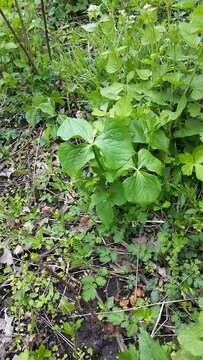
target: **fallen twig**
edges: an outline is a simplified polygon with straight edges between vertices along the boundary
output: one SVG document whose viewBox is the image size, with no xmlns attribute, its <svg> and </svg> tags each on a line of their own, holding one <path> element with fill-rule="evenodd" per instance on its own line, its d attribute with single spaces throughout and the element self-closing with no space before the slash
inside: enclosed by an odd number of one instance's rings
<svg viewBox="0 0 203 360">
<path fill-rule="evenodd" d="M 103 316 L 117 313 L 128 312 L 134 311 L 146 308 L 151 308 L 149 307 L 161 305 L 163 304 L 163 302 L 158 302 L 156 303 L 148 304 L 141 306 L 134 307 L 121 309 L 112 311 L 102 312 L 87 313 L 81 314 L 75 314 L 68 317 L 71 318 L 77 318 L 93 316 L 98 315 L 103 315 Z M 168 305 L 178 303 L 190 301 L 194 300 L 198 300 L 196 299 L 181 299 L 179 300 L 175 300 L 165 301 L 164 300 L 164 305 Z"/>
</svg>

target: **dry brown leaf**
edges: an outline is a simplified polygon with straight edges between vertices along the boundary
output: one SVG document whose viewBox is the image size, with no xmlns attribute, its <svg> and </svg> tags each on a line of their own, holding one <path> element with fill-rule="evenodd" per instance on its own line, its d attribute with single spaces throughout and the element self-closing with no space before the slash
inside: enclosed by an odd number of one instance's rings
<svg viewBox="0 0 203 360">
<path fill-rule="evenodd" d="M 120 300 L 119 305 L 123 308 L 124 308 L 128 307 L 129 303 L 129 299 L 122 298 L 124 299 Z"/>
<path fill-rule="evenodd" d="M 89 215 L 85 214 L 87 215 L 83 215 L 80 220 L 80 225 L 83 226 L 88 226 L 89 221 L 90 219 Z"/>
<path fill-rule="evenodd" d="M 136 304 L 137 298 L 142 296 L 142 292 L 141 288 L 137 287 L 139 288 L 135 288 L 134 292 L 132 293 L 129 299 L 131 306 L 134 306 Z"/>
</svg>

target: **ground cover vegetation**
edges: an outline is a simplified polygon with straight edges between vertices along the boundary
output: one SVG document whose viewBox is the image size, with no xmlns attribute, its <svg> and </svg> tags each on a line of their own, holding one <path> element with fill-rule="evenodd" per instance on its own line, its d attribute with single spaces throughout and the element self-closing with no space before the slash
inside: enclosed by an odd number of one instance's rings
<svg viewBox="0 0 203 360">
<path fill-rule="evenodd" d="M 203 114 L 202 110 L 203 88 L 203 50 L 202 42 L 203 20 L 203 2 L 193 0 L 117 0 L 87 1 L 0 0 L 0 123 L 0 236 L 0 358 L 18 360 L 68 359 L 133 360 L 203 360 L 203 281 L 202 270 L 203 248 L 202 222 L 203 206 L 202 190 L 203 176 Z"/>
</svg>

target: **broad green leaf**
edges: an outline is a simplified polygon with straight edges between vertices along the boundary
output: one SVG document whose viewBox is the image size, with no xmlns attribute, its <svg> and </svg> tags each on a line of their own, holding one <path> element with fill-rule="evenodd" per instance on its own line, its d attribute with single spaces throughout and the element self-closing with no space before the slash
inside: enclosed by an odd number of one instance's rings
<svg viewBox="0 0 203 360">
<path fill-rule="evenodd" d="M 183 327 L 179 332 L 178 336 L 178 340 L 183 350 L 187 352 L 193 356 L 203 356 L 203 341 L 202 337 L 203 329 L 203 312 L 201 313 L 200 313 L 198 321 L 195 323 L 190 324 Z"/>
<path fill-rule="evenodd" d="M 107 316 L 108 320 L 109 321 L 113 323 L 115 325 L 120 325 L 125 319 L 125 314 L 121 312 L 120 313 L 120 308 L 119 308 L 115 306 L 112 310 L 112 313 L 111 313 Z"/>
<path fill-rule="evenodd" d="M 113 220 L 114 213 L 113 211 L 113 207 L 111 201 L 107 200 L 104 200 L 96 205 L 96 212 L 100 219 L 107 228 L 112 224 Z"/>
<path fill-rule="evenodd" d="M 130 71 L 127 75 L 127 79 L 126 77 L 127 83 L 130 83 L 133 79 L 135 75 L 135 71 Z"/>
<path fill-rule="evenodd" d="M 160 129 L 154 133 L 150 139 L 150 144 L 153 149 L 157 149 L 161 150 L 165 152 L 168 152 L 169 142 L 170 141 L 168 137 L 166 136 L 164 131 L 161 129 Z"/>
<path fill-rule="evenodd" d="M 26 112 L 26 119 L 29 124 L 33 127 L 37 124 L 38 124 L 41 119 L 41 118 L 37 109 L 32 109 Z"/>
<path fill-rule="evenodd" d="M 195 34 L 196 29 L 193 27 L 191 23 L 190 23 L 183 22 L 179 24 L 180 33 L 185 42 L 191 47 L 193 48 L 197 48 L 199 44 L 200 40 L 200 36 L 197 34 Z"/>
<path fill-rule="evenodd" d="M 117 117 L 126 118 L 130 116 L 132 112 L 133 108 L 131 102 L 131 97 L 127 95 L 117 101 L 117 102 L 113 107 L 110 112 L 111 117 Z"/>
<path fill-rule="evenodd" d="M 148 26 L 144 31 L 144 33 L 141 41 L 143 46 L 153 44 L 161 39 L 162 33 L 163 32 L 161 28 L 157 26 L 154 26 L 153 28 L 150 26 Z"/>
<path fill-rule="evenodd" d="M 136 71 L 138 75 L 141 80 L 147 80 L 152 74 L 151 70 L 147 69 L 136 69 Z"/>
<path fill-rule="evenodd" d="M 194 164 L 194 159 L 192 155 L 193 154 L 187 153 L 182 153 L 184 154 L 179 154 L 178 157 L 179 161 L 184 164 L 186 164 L 182 166 L 181 170 L 183 174 L 184 175 L 188 176 L 192 175 Z"/>
<path fill-rule="evenodd" d="M 25 350 L 25 351 L 21 353 L 18 357 L 18 360 L 29 360 L 30 358 L 30 354 L 29 350 Z"/>
<path fill-rule="evenodd" d="M 181 169 L 183 174 L 188 176 L 192 175 L 193 169 L 194 167 L 195 169 L 196 176 L 199 180 L 203 181 L 203 145 L 201 145 L 194 149 L 193 154 L 187 153 L 177 155 L 181 163 L 183 163 L 186 165 L 183 165 Z"/>
<path fill-rule="evenodd" d="M 59 159 L 62 165 L 63 170 L 72 176 L 76 176 L 78 173 L 88 162 L 89 161 L 94 158 L 94 154 L 90 145 L 83 144 L 75 145 L 77 144 L 68 143 L 64 143 L 59 146 Z"/>
<path fill-rule="evenodd" d="M 98 24 L 93 22 L 94 23 L 89 23 L 81 26 L 81 28 L 82 28 L 87 32 L 91 33 L 95 32 L 95 31 L 97 28 Z"/>
<path fill-rule="evenodd" d="M 202 32 L 203 30 L 203 3 L 200 4 L 200 5 L 196 7 L 190 17 L 192 22 L 192 25 L 196 27 L 197 29 L 198 30 Z"/>
<path fill-rule="evenodd" d="M 198 146 L 198 147 L 194 149 L 193 154 L 193 156 L 195 160 L 195 164 L 199 164 L 203 163 L 203 145 L 202 145 Z"/>
<path fill-rule="evenodd" d="M 67 117 L 63 122 L 59 128 L 57 134 L 60 137 L 64 140 L 68 140 L 72 138 L 76 138 L 78 137 L 84 139 L 87 143 L 92 143 L 94 138 L 94 132 L 93 128 L 90 123 L 83 119 L 75 118 L 69 118 Z"/>
<path fill-rule="evenodd" d="M 197 135 L 200 135 L 201 132 L 203 132 L 203 121 L 196 119 L 191 119 L 186 121 L 184 126 L 182 126 L 180 130 L 175 131 L 174 136 L 176 138 L 180 138 Z"/>
<path fill-rule="evenodd" d="M 137 170 L 134 175 L 125 179 L 123 183 L 124 189 L 125 194 L 127 201 L 141 205 L 145 206 L 151 203 L 152 203 L 158 198 L 161 191 L 161 184 L 157 176 L 146 173 L 147 172 Z"/>
<path fill-rule="evenodd" d="M 103 133 L 95 139 L 95 144 L 99 149 L 104 159 L 105 166 L 110 169 L 115 170 L 120 168 L 130 161 L 134 152 L 129 133 L 128 128 L 119 121 L 111 120 L 107 120 Z"/>
<path fill-rule="evenodd" d="M 166 105 L 166 94 L 162 91 L 154 90 L 155 89 L 151 90 L 146 90 L 144 91 L 144 95 L 147 97 L 149 97 L 150 101 L 159 105 Z"/>
<path fill-rule="evenodd" d="M 103 191 L 99 190 L 97 191 L 95 191 L 93 195 L 91 197 L 91 206 L 94 207 L 96 205 L 109 199 L 109 195 L 104 189 Z"/>
<path fill-rule="evenodd" d="M 130 124 L 130 131 L 132 135 L 133 141 L 135 143 L 147 143 L 147 138 L 145 134 L 144 128 L 144 124 L 142 120 L 133 120 Z"/>
<path fill-rule="evenodd" d="M 119 95 L 124 88 L 124 84 L 120 83 L 114 83 L 111 85 L 101 89 L 100 92 L 102 96 L 112 100 L 119 100 L 120 98 L 120 96 Z"/>
<path fill-rule="evenodd" d="M 198 179 L 203 182 L 203 165 L 199 164 L 195 165 L 195 171 L 197 179 Z"/>
<path fill-rule="evenodd" d="M 147 169 L 160 175 L 162 174 L 164 167 L 163 163 L 158 159 L 154 156 L 146 149 L 140 149 L 138 153 L 138 167 L 139 169 L 143 167 L 147 168 Z"/>
<path fill-rule="evenodd" d="M 165 132 L 161 129 L 152 133 L 151 137 L 149 132 L 145 127 L 145 123 L 141 120 L 132 120 L 134 121 L 130 123 L 130 131 L 132 135 L 133 141 L 135 143 L 141 143 L 150 144 L 150 146 L 154 149 L 158 149 L 163 151 L 166 152 L 168 151 L 169 143 L 169 139 L 165 134 Z"/>
<path fill-rule="evenodd" d="M 188 110 L 190 114 L 192 117 L 196 117 L 201 116 L 201 105 L 198 103 L 190 103 L 188 106 Z M 203 126 L 203 123 L 202 124 Z"/>
<path fill-rule="evenodd" d="M 59 307 L 63 315 L 70 315 L 73 311 L 75 308 L 75 303 L 71 302 L 68 298 L 64 296 L 61 301 L 59 305 Z"/>
<path fill-rule="evenodd" d="M 72 337 L 74 337 L 75 333 L 74 330 L 74 326 L 66 322 L 64 323 L 63 324 L 63 329 L 66 334 Z"/>
<path fill-rule="evenodd" d="M 192 175 L 194 165 L 193 164 L 192 162 L 191 164 L 189 163 L 184 165 L 183 165 L 181 169 L 181 170 L 183 174 L 184 175 L 188 176 Z"/>
<path fill-rule="evenodd" d="M 193 156 L 189 153 L 182 153 L 184 154 L 180 154 L 178 155 L 178 159 L 179 159 L 181 163 L 185 163 L 185 164 L 189 163 L 193 164 L 194 162 Z"/>
<path fill-rule="evenodd" d="M 177 3 L 176 7 L 183 9 L 189 9 L 193 8 L 196 2 L 196 0 L 179 0 Z"/>
<path fill-rule="evenodd" d="M 43 102 L 45 103 L 40 103 L 42 104 L 38 105 L 38 109 L 40 109 L 43 113 L 49 115 L 47 116 L 51 117 L 55 116 L 55 109 L 54 105 L 50 102 Z"/>
<path fill-rule="evenodd" d="M 181 81 L 181 80 L 183 77 L 183 73 L 177 71 L 175 72 L 168 73 L 163 76 L 163 80 L 168 82 L 174 85 L 179 85 Z"/>
<path fill-rule="evenodd" d="M 151 337 L 145 330 L 141 329 L 140 331 L 139 342 L 140 360 L 169 360 L 169 357 L 167 353 L 159 343 L 152 338 Z"/>
<path fill-rule="evenodd" d="M 106 71 L 110 74 L 112 74 L 118 71 L 120 68 L 122 64 L 120 57 L 117 55 L 115 51 L 112 51 L 108 56 L 108 61 L 106 67 Z"/>
<path fill-rule="evenodd" d="M 111 197 L 111 198 L 115 205 L 121 206 L 122 205 L 126 202 L 126 199 L 124 193 L 123 184 L 118 180 L 112 184 L 110 189 Z"/>
<path fill-rule="evenodd" d="M 176 120 L 181 115 L 187 104 L 187 100 L 186 96 L 183 95 L 180 100 L 178 104 L 177 108 L 175 112 L 173 112 L 169 110 L 164 110 L 160 115 L 160 125 L 163 126 L 172 121 Z"/>
<path fill-rule="evenodd" d="M 121 360 L 139 360 L 139 354 L 135 347 L 133 345 L 129 345 L 129 348 L 127 352 L 122 352 L 118 354 L 118 359 Z"/>
<path fill-rule="evenodd" d="M 201 100 L 203 97 L 203 76 L 201 75 L 196 75 L 192 81 L 191 85 L 192 91 L 192 92 L 191 96 L 193 100 Z"/>
</svg>

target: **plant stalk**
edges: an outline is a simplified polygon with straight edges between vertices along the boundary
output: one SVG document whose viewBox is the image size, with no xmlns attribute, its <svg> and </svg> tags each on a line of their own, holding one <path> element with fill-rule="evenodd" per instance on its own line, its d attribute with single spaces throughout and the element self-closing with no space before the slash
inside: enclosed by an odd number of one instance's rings
<svg viewBox="0 0 203 360">
<path fill-rule="evenodd" d="M 97 149 L 95 145 L 92 146 L 92 147 L 95 157 L 96 161 L 99 166 L 99 167 L 103 172 L 104 170 L 103 166 L 99 158 L 98 150 Z"/>
<path fill-rule="evenodd" d="M 7 26 L 13 35 L 16 41 L 22 49 L 25 54 L 27 57 L 30 65 L 32 69 L 33 73 L 37 73 L 37 69 L 33 61 L 32 57 L 29 52 L 23 44 L 13 28 L 10 22 L 6 16 L 1 8 L 0 9 L 0 14 L 5 22 Z"/>
<path fill-rule="evenodd" d="M 46 11 L 44 1 L 45 0 L 41 0 L 41 7 L 43 18 L 44 23 L 45 35 L 47 47 L 49 58 L 51 61 L 52 59 L 51 49 L 50 46 L 49 37 L 47 24 Z"/>
<path fill-rule="evenodd" d="M 20 8 L 18 2 L 18 0 L 14 0 L 15 5 L 17 13 L 19 17 L 21 25 L 23 31 L 23 35 L 25 43 L 26 43 L 27 49 L 29 52 L 31 56 L 31 53 L 29 45 L 29 41 L 27 32 L 23 19 Z"/>
</svg>

